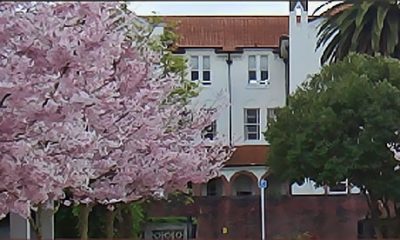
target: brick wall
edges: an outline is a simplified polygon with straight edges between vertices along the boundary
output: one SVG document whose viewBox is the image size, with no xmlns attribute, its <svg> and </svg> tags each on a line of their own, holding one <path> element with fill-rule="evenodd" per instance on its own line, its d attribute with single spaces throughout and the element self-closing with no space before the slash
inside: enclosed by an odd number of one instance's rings
<svg viewBox="0 0 400 240">
<path fill-rule="evenodd" d="M 357 221 L 361 219 L 365 216 L 367 209 L 366 203 L 361 195 L 353 195 L 349 196 L 306 196 L 284 197 L 279 200 L 268 199 L 266 208 L 267 228 L 267 235 L 269 240 L 279 236 L 287 236 L 297 233 L 307 231 L 317 235 L 319 239 L 328 240 L 334 240 L 338 239 L 347 240 L 357 239 Z M 194 204 L 186 205 L 174 203 L 159 202 L 151 204 L 148 208 L 149 215 L 154 217 L 169 216 L 193 216 L 197 218 L 198 222 L 198 227 L 197 238 L 211 240 L 231 240 L 260 239 L 260 203 L 259 196 L 246 196 L 244 197 L 196 197 Z M 228 228 L 227 234 L 222 233 L 222 227 Z"/>
</svg>

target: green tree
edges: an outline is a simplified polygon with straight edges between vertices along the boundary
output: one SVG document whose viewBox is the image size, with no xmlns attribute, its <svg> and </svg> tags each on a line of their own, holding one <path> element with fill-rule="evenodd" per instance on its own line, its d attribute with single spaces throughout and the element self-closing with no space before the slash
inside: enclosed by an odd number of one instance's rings
<svg viewBox="0 0 400 240">
<path fill-rule="evenodd" d="M 388 148 L 387 143 L 399 142 L 399 137 L 395 132 L 399 129 L 400 105 L 400 60 L 351 54 L 342 61 L 323 67 L 321 73 L 314 75 L 297 90 L 294 95 L 289 97 L 289 104 L 278 111 L 276 121 L 269 124 L 268 129 L 265 135 L 271 146 L 268 163 L 275 175 L 287 180 L 302 182 L 304 178 L 309 177 L 320 185 L 335 186 L 338 182 L 347 178 L 350 183 L 360 188 L 365 196 L 370 210 L 369 215 L 377 222 L 377 218 L 382 217 L 382 212 L 378 210 L 378 203 L 382 202 L 387 212 L 388 217 L 398 215 L 390 211 L 389 204 L 393 204 L 400 199 L 400 174 L 393 169 L 397 164 Z M 379 223 L 376 230 L 379 234 Z"/>
<path fill-rule="evenodd" d="M 321 59 L 321 63 L 330 62 L 334 62 L 342 59 L 351 52 L 364 53 L 370 55 L 380 55 L 400 58 L 400 2 L 397 0 L 345 0 L 341 3 L 336 5 L 323 14 L 324 19 L 319 29 L 317 47 L 326 46 Z M 328 3 L 334 1 L 330 0 Z"/>
<path fill-rule="evenodd" d="M 175 32 L 178 22 L 168 21 L 159 16 L 146 16 L 147 25 L 140 22 L 135 24 L 136 31 L 140 31 L 142 33 L 132 35 L 132 40 L 139 43 L 144 49 L 149 48 L 162 54 L 160 61 L 161 67 L 162 65 L 164 75 L 173 74 L 180 76 L 181 83 L 171 94 L 169 101 L 170 104 L 181 103 L 186 104 L 194 97 L 198 96 L 200 89 L 199 85 L 191 80 L 187 79 L 187 61 L 184 57 L 174 54 L 176 42 L 179 40 L 179 35 Z M 160 35 L 155 34 L 155 28 L 160 25 L 163 25 L 163 31 Z"/>
</svg>

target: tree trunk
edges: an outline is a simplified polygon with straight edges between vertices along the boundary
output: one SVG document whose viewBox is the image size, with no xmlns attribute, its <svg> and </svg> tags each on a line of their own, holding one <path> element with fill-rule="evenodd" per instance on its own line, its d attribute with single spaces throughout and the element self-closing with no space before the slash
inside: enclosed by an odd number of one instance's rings
<svg viewBox="0 0 400 240">
<path fill-rule="evenodd" d="M 114 233 L 114 225 L 115 211 L 107 210 L 106 213 L 106 238 L 109 239 L 113 239 Z"/>
<path fill-rule="evenodd" d="M 384 237 L 380 227 L 380 222 L 378 205 L 378 201 L 379 199 L 371 194 L 372 193 L 369 193 L 370 203 L 371 201 L 370 208 L 372 221 L 373 223 L 376 236 L 377 239 L 382 240 L 383 238 Z"/>
<path fill-rule="evenodd" d="M 392 216 L 390 209 L 389 203 L 391 202 L 386 202 L 388 201 L 384 202 L 384 206 L 385 210 L 387 213 L 387 218 L 391 218 Z"/>
<path fill-rule="evenodd" d="M 41 224 L 41 217 L 42 205 L 40 204 L 39 203 L 37 213 L 36 211 L 35 216 L 34 218 L 30 217 L 29 220 L 30 223 L 33 230 L 35 234 L 36 239 L 38 240 L 42 240 L 43 238 Z"/>
<path fill-rule="evenodd" d="M 31 226 L 37 240 L 41 240 L 43 239 L 40 228 L 38 225 L 40 224 L 38 220 L 36 219 L 35 221 L 31 216 L 29 219 L 29 222 Z"/>
<path fill-rule="evenodd" d="M 88 238 L 88 230 L 89 216 L 92 206 L 88 204 L 81 204 L 79 207 L 79 234 L 81 239 L 83 240 L 87 240 Z"/>
<path fill-rule="evenodd" d="M 119 237 L 121 238 L 134 239 L 133 224 L 133 218 L 131 209 L 130 204 L 124 203 L 126 204 L 119 204 L 118 208 L 120 216 L 118 220 L 117 228 L 118 236 Z"/>
</svg>

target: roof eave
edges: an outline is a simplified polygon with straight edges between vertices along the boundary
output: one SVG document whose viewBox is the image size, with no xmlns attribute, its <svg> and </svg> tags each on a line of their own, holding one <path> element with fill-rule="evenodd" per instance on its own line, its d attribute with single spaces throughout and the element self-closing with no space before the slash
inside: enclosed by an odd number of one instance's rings
<svg viewBox="0 0 400 240">
<path fill-rule="evenodd" d="M 276 45 L 272 46 L 268 45 L 262 46 L 240 46 L 229 48 L 224 48 L 221 46 L 210 46 L 204 45 L 206 46 L 177 46 L 173 52 L 174 53 L 178 54 L 182 54 L 186 53 L 186 49 L 214 49 L 216 54 L 217 53 L 243 53 L 245 48 L 246 49 L 270 49 L 275 53 L 279 53 L 279 44 L 277 47 Z"/>
</svg>

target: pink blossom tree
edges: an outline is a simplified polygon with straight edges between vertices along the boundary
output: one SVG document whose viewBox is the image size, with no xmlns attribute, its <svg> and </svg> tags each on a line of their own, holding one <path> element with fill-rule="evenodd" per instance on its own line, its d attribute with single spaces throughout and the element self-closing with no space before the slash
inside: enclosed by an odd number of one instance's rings
<svg viewBox="0 0 400 240">
<path fill-rule="evenodd" d="M 121 10 L 117 3 L 1 3 L 0 8 L 0 113 L 0 150 L 1 154 L 0 171 L 0 215 L 14 212 L 30 219 L 40 239 L 40 226 L 30 217 L 30 210 L 41 210 L 48 201 L 65 202 L 65 191 L 72 195 L 71 200 L 76 202 L 110 204 L 131 202 L 139 199 L 161 195 L 185 188 L 188 182 L 203 182 L 216 175 L 223 162 L 229 158 L 232 150 L 217 140 L 211 141 L 201 138 L 201 131 L 215 119 L 217 113 L 193 102 L 188 104 L 171 99 L 171 94 L 180 84 L 178 77 L 172 74 L 160 74 L 160 54 L 129 40 L 131 35 L 140 34 L 134 26 L 139 21 L 136 16 Z"/>
</svg>

